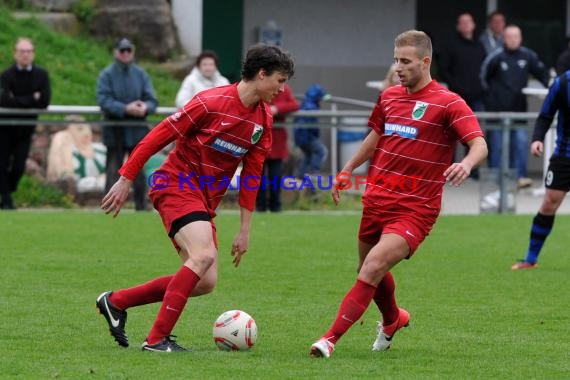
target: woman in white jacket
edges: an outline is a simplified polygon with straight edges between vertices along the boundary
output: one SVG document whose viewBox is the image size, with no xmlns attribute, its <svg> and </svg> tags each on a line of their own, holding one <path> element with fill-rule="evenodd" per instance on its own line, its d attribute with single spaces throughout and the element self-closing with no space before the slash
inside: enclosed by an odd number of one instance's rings
<svg viewBox="0 0 570 380">
<path fill-rule="evenodd" d="M 218 56 L 214 51 L 204 51 L 197 57 L 195 66 L 190 73 L 184 80 L 176 96 L 176 107 L 181 108 L 198 93 L 204 90 L 211 88 L 229 84 L 228 79 L 221 75 L 218 69 Z"/>
</svg>

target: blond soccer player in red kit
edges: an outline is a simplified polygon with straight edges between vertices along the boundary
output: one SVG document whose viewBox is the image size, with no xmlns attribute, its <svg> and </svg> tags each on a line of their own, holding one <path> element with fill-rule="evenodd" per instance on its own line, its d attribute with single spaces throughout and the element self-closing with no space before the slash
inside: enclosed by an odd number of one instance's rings
<svg viewBox="0 0 570 380">
<path fill-rule="evenodd" d="M 400 84 L 386 89 L 380 96 L 368 122 L 372 130 L 360 148 L 339 173 L 332 195 L 335 202 L 340 200 L 339 190 L 346 188 L 352 171 L 366 161 L 371 160 L 363 202 L 364 207 L 359 232 L 359 268 L 356 282 L 342 301 L 336 318 L 330 328 L 310 348 L 310 356 L 330 358 L 341 336 L 361 317 L 373 299 L 382 316 L 372 350 L 376 351 L 389 349 L 395 332 L 409 324 L 410 313 L 397 305 L 395 297 L 395 283 L 390 270 L 401 261 L 410 258 L 430 231 L 440 211 L 443 187 L 446 182 L 458 186 L 467 178 L 473 168 L 482 162 L 487 154 L 487 147 L 477 119 L 463 99 L 431 79 L 430 68 L 432 57 L 431 39 L 423 32 L 412 30 L 398 35 L 395 40 L 394 61 Z M 451 164 L 456 140 L 470 147 L 463 161 Z"/>
</svg>

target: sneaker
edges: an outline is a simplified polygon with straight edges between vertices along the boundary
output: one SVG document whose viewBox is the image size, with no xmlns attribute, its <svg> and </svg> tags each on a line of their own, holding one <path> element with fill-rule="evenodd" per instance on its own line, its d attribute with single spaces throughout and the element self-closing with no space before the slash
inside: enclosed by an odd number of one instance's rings
<svg viewBox="0 0 570 380">
<path fill-rule="evenodd" d="M 382 351 L 387 350 L 390 348 L 393 336 L 398 330 L 409 325 L 410 316 L 409 312 L 399 307 L 399 316 L 397 321 L 388 326 L 384 326 L 380 321 L 377 328 L 378 334 L 376 339 L 372 347 L 372 351 Z"/>
<path fill-rule="evenodd" d="M 162 341 L 154 345 L 149 345 L 146 340 L 143 343 L 141 348 L 143 351 L 162 352 L 184 352 L 191 351 L 177 344 L 173 338 L 177 337 L 173 335 L 169 335 L 171 336 L 163 337 Z"/>
<path fill-rule="evenodd" d="M 310 357 L 315 358 L 330 358 L 334 350 L 335 345 L 326 339 L 325 338 L 321 338 L 311 346 L 310 353 Z"/>
<path fill-rule="evenodd" d="M 533 182 L 531 178 L 524 177 L 517 179 L 517 186 L 520 190 L 521 189 L 527 188 L 532 186 Z"/>
<path fill-rule="evenodd" d="M 109 297 L 112 293 L 110 290 L 101 294 L 96 301 L 96 306 L 100 314 L 104 316 L 109 326 L 110 333 L 118 344 L 123 347 L 128 347 L 129 345 L 127 336 L 125 332 L 125 326 L 127 319 L 127 312 L 117 308 L 110 302 Z"/>
<path fill-rule="evenodd" d="M 518 262 L 511 266 L 511 270 L 530 269 L 534 269 L 538 267 L 538 263 L 531 263 L 524 260 L 519 260 Z"/>
</svg>

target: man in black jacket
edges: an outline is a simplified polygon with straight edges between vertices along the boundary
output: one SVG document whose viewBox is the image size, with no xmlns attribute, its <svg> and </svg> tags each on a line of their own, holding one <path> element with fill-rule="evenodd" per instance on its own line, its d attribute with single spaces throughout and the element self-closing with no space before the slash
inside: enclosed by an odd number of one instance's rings
<svg viewBox="0 0 570 380">
<path fill-rule="evenodd" d="M 474 112 L 483 111 L 483 92 L 479 78 L 480 69 L 486 55 L 484 47 L 479 40 L 475 39 L 474 33 L 476 25 L 471 14 L 467 13 L 463 13 L 458 16 L 456 27 L 457 33 L 451 36 L 440 53 L 439 58 L 439 69 L 442 80 L 447 83 L 449 89 L 462 97 Z"/>
<path fill-rule="evenodd" d="M 0 107 L 7 108 L 48 108 L 51 96 L 50 82 L 47 71 L 33 64 L 34 58 L 34 47 L 32 41 L 26 38 L 19 38 L 15 44 L 14 57 L 15 63 L 0 75 Z M 30 124 L 20 125 L 0 125 L 0 186 L 1 208 L 6 210 L 15 209 L 11 195 L 15 191 L 24 172 L 33 134 L 35 129 L 35 124 L 32 120 L 37 120 L 37 115 L 23 114 L 8 114 L 4 118 L 31 120 Z"/>
<path fill-rule="evenodd" d="M 456 31 L 444 45 L 439 55 L 439 72 L 442 80 L 448 85 L 449 89 L 462 97 L 470 108 L 475 112 L 479 112 L 484 111 L 483 95 L 483 91 L 479 77 L 480 68 L 486 56 L 485 49 L 480 41 L 476 39 L 474 33 L 476 26 L 473 17 L 470 13 L 462 13 L 457 18 Z M 477 167 L 470 174 L 470 178 L 477 179 L 479 176 L 479 172 Z M 469 148 L 465 148 L 466 155 Z"/>
</svg>

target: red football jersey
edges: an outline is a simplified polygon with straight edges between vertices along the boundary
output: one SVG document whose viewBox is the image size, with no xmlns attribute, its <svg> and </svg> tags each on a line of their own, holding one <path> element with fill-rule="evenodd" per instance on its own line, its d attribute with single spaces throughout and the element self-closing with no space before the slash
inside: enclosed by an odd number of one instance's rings
<svg viewBox="0 0 570 380">
<path fill-rule="evenodd" d="M 369 168 L 366 188 L 363 199 L 364 206 L 378 208 L 383 212 L 416 212 L 429 218 L 436 217 L 440 212 L 442 192 L 445 181 L 443 173 L 451 165 L 456 141 L 466 142 L 483 134 L 476 117 L 461 97 L 433 81 L 420 90 L 410 95 L 404 86 L 393 86 L 383 92 L 372 112 L 368 124 L 380 137 Z"/>
<path fill-rule="evenodd" d="M 165 119 L 152 130 L 135 148 L 127 161 L 119 171 L 121 175 L 133 180 L 149 158 L 172 141 L 176 140 L 176 145 L 158 171 L 167 175 L 159 185 L 174 187 L 179 191 L 198 191 L 210 212 L 214 212 L 226 191 L 239 164 L 243 162 L 239 195 L 239 205 L 252 211 L 255 205 L 255 200 L 261 179 L 263 163 L 271 144 L 272 115 L 268 103 L 261 101 L 253 107 L 245 107 L 239 97 L 236 84 L 205 90 L 198 94 L 179 111 Z"/>
</svg>

